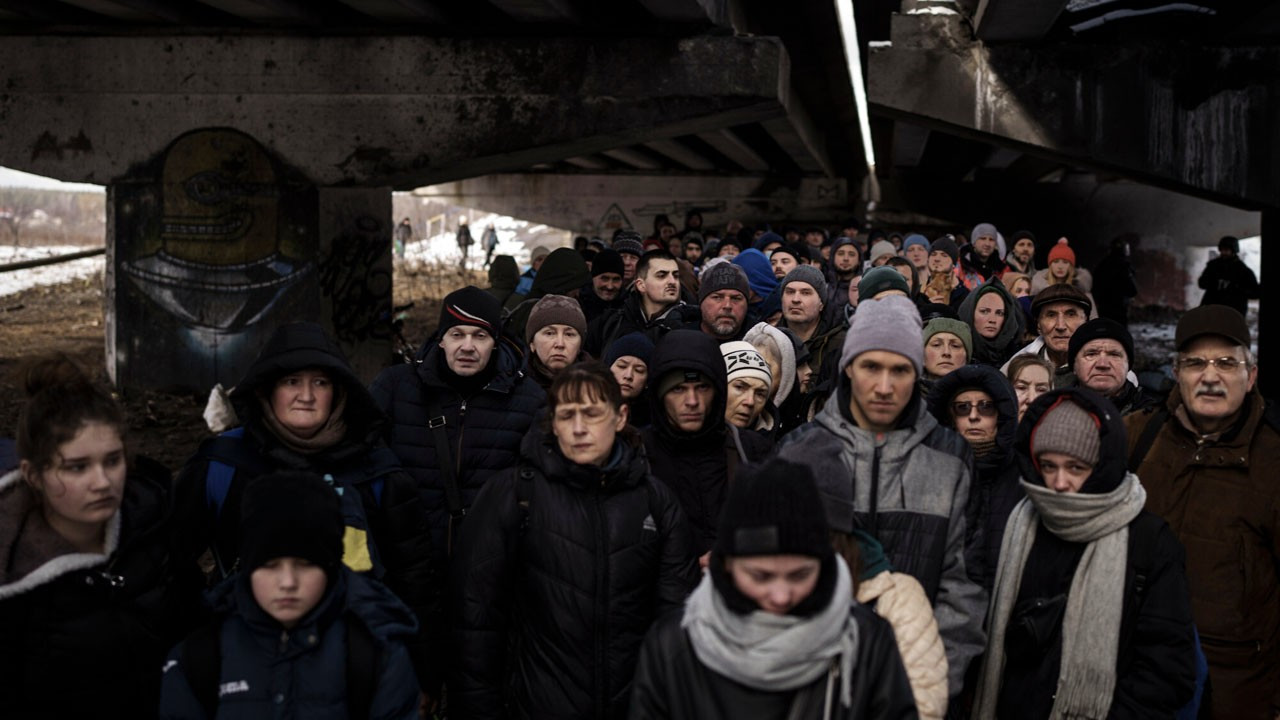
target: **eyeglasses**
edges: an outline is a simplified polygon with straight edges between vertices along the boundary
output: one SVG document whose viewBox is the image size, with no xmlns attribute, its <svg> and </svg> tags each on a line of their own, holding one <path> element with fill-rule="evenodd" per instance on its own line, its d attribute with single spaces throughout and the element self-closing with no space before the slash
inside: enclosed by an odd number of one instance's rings
<svg viewBox="0 0 1280 720">
<path fill-rule="evenodd" d="M 1234 357 L 1227 356 L 1211 359 L 1191 356 L 1181 358 L 1178 362 L 1179 368 L 1192 372 L 1200 372 L 1205 370 L 1208 365 L 1212 365 L 1217 371 L 1225 373 L 1232 372 L 1244 365 L 1244 361 Z"/>
<path fill-rule="evenodd" d="M 965 417 L 969 416 L 972 409 L 976 406 L 980 416 L 987 417 L 992 417 L 997 415 L 997 410 L 995 402 L 991 400 L 982 400 L 975 403 L 966 401 L 952 403 L 953 414 L 957 417 Z"/>
</svg>

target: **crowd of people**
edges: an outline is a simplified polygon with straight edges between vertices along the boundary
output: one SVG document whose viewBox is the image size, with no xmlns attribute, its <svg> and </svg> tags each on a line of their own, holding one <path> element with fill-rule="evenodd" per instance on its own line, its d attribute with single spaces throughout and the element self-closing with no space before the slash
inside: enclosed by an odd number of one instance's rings
<svg viewBox="0 0 1280 720">
<path fill-rule="evenodd" d="M 1089 274 L 1065 238 L 1042 248 L 1033 235 L 980 223 L 967 235 L 867 234 L 852 220 L 835 233 L 727 227 L 714 233 L 691 211 L 682 230 L 661 218 L 649 239 L 629 229 L 560 249 L 536 249 L 524 276 L 511 256 L 488 257 L 490 288 L 464 287 L 445 296 L 437 327 L 410 363 L 389 366 L 366 388 L 319 325 L 280 326 L 229 396 L 228 422 L 176 473 L 128 451 L 127 423 L 114 395 L 64 356 L 33 358 L 21 371 L 26 400 L 16 433 L 19 467 L 0 479 L 0 702 L 5 717 L 732 718 L 1260 718 L 1280 717 L 1280 488 L 1266 474 L 1280 452 L 1280 414 L 1259 394 L 1250 330 L 1231 293 L 1255 293 L 1234 265 L 1214 267 L 1213 296 L 1178 319 L 1169 385 L 1140 385 L 1125 308 L 1137 290 L 1123 241 Z"/>
</svg>

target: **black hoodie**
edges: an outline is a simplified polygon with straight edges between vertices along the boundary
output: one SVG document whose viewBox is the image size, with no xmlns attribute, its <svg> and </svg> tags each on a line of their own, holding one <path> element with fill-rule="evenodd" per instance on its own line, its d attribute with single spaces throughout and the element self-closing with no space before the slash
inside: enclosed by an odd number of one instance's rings
<svg viewBox="0 0 1280 720">
<path fill-rule="evenodd" d="M 727 394 L 727 372 L 719 344 L 707 334 L 692 330 L 675 330 L 665 336 L 658 344 L 653 355 L 646 392 L 649 400 L 651 425 L 642 434 L 653 474 L 674 492 L 693 527 L 695 547 L 699 556 L 709 551 L 714 543 L 720 512 L 725 500 L 727 488 L 744 456 L 748 462 L 760 461 L 769 450 L 766 441 L 757 433 L 737 432 L 723 420 Z M 664 375 L 672 371 L 694 372 L 707 379 L 715 390 L 703 428 L 695 432 L 682 432 L 670 422 L 658 388 Z"/>
<path fill-rule="evenodd" d="M 979 540 L 969 545 L 966 552 L 966 567 L 970 577 L 990 592 L 993 588 L 1003 536 L 1009 515 L 1025 494 L 1019 483 L 1020 472 L 1013 449 L 1017 425 L 1017 402 L 1007 380 L 996 369 L 983 365 L 965 365 L 935 381 L 928 397 L 929 410 L 943 427 L 956 428 L 950 409 L 954 397 L 966 389 L 981 390 L 995 401 L 997 409 L 997 430 L 994 447 L 984 455 L 975 455 L 975 475 L 969 498 L 970 522 L 975 524 Z"/>
</svg>

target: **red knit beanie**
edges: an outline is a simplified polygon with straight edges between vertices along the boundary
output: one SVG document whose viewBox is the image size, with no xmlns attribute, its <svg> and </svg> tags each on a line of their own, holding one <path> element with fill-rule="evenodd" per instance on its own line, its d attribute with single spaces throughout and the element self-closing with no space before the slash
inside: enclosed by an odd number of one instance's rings
<svg viewBox="0 0 1280 720">
<path fill-rule="evenodd" d="M 1049 252 L 1048 257 L 1050 264 L 1055 260 L 1061 259 L 1067 261 L 1073 265 L 1076 265 L 1076 259 L 1074 251 L 1070 247 L 1067 239 L 1064 237 L 1059 239 Z"/>
</svg>

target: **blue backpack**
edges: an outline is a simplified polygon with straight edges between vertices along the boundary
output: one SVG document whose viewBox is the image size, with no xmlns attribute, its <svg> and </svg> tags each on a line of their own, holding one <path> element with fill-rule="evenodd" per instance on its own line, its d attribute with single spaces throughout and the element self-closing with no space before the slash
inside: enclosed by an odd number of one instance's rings
<svg viewBox="0 0 1280 720">
<path fill-rule="evenodd" d="M 386 475 L 399 470 L 399 459 L 388 448 L 375 448 L 363 464 L 335 473 L 325 473 L 322 478 L 339 494 L 345 524 L 343 562 L 349 569 L 381 579 L 385 570 L 370 531 L 368 519 L 358 486 L 367 484 L 376 504 L 380 506 Z M 215 518 L 220 518 L 233 488 L 237 471 L 241 470 L 253 477 L 269 473 L 276 469 L 244 440 L 244 427 L 238 427 L 206 440 L 200 446 L 198 455 L 206 459 L 205 499 Z M 238 560 L 228 565 L 221 555 L 216 539 L 210 546 L 218 572 L 223 579 L 233 573 Z"/>
</svg>

